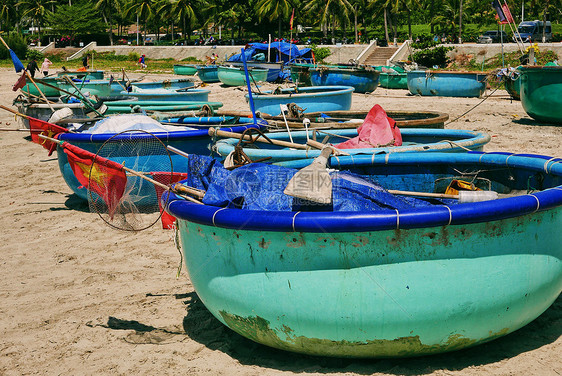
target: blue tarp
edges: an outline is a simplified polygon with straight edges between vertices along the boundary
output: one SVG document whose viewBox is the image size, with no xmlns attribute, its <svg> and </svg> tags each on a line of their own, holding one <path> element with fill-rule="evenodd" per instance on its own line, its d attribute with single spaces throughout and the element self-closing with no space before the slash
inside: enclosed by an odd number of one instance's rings
<svg viewBox="0 0 562 376">
<path fill-rule="evenodd" d="M 312 52 L 310 48 L 304 48 L 299 50 L 297 46 L 293 44 L 284 42 L 274 42 L 270 44 L 271 51 L 270 49 L 271 62 L 282 62 L 287 63 L 297 61 L 312 62 Z M 249 43 L 245 49 L 245 56 L 247 61 L 263 61 L 259 55 L 257 60 L 255 55 L 263 54 L 264 58 L 267 59 L 268 44 L 264 43 Z M 241 62 L 242 60 L 241 54 L 236 54 L 229 58 L 228 61 Z"/>
<path fill-rule="evenodd" d="M 410 197 L 396 196 L 389 193 L 377 183 L 366 178 L 349 172 L 335 172 L 331 173 L 333 204 L 329 205 L 320 205 L 304 201 L 284 194 L 283 191 L 297 170 L 280 166 L 257 163 L 246 165 L 230 171 L 224 168 L 219 161 L 210 157 L 195 155 L 190 155 L 186 185 L 207 191 L 202 202 L 208 205 L 223 207 L 265 211 L 363 211 L 400 210 L 418 207 L 430 206 L 436 204 L 443 205 L 445 200 L 426 200 Z M 447 200 L 449 204 L 457 200 Z"/>
</svg>

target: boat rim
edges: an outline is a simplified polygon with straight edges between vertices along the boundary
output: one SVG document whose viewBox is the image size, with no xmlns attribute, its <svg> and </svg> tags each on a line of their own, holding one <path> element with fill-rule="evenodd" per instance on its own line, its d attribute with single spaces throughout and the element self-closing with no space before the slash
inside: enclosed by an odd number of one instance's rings
<svg viewBox="0 0 562 376">
<path fill-rule="evenodd" d="M 344 232 L 359 232 L 406 229 L 469 224 L 507 219 L 550 209 L 562 205 L 562 184 L 534 193 L 488 201 L 450 205 L 442 205 L 404 210 L 389 210 L 373 212 L 300 212 L 264 211 L 228 208 L 192 203 L 181 198 L 171 192 L 166 192 L 162 197 L 163 202 L 169 201 L 166 211 L 177 218 L 204 225 L 240 230 L 257 231 L 329 233 Z M 562 176 L 562 159 L 530 154 L 515 154 L 499 152 L 489 153 L 473 151 L 461 154 L 438 153 L 412 154 L 401 153 L 383 155 L 339 157 L 331 157 L 332 166 L 342 167 L 369 164 L 386 165 L 390 163 L 399 165 L 415 163 L 419 165 L 466 163 L 482 163 L 486 165 L 529 169 Z"/>
</svg>

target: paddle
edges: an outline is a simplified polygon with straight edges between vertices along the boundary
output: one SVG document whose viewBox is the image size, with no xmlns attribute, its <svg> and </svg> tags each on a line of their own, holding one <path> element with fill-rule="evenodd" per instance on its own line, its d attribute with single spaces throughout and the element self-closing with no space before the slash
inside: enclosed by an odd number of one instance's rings
<svg viewBox="0 0 562 376">
<path fill-rule="evenodd" d="M 322 151 L 320 156 L 314 159 L 310 165 L 298 171 L 290 180 L 284 191 L 285 194 L 291 196 L 322 204 L 330 204 L 332 201 L 332 185 L 331 178 L 326 167 L 328 159 L 334 150 L 330 147 L 325 147 Z"/>
<path fill-rule="evenodd" d="M 25 69 L 23 65 L 13 50 L 11 50 L 7 44 L 1 36 L 0 35 L 0 40 L 8 50 L 15 69 L 16 73 L 18 73 Z"/>
</svg>

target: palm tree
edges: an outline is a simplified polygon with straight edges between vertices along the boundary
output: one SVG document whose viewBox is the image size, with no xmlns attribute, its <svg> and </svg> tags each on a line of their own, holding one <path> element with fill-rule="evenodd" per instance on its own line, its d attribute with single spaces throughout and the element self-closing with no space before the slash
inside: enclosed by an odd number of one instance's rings
<svg viewBox="0 0 562 376">
<path fill-rule="evenodd" d="M 95 3 L 95 8 L 99 10 L 103 16 L 104 20 L 109 27 L 109 35 L 110 45 L 113 45 L 113 14 L 119 10 L 119 3 L 115 0 L 98 0 L 96 4 Z"/>
<path fill-rule="evenodd" d="M 271 21 L 277 18 L 278 22 L 278 36 L 281 37 L 281 30 L 282 20 L 286 20 L 289 16 L 294 8 L 294 4 L 289 0 L 258 0 L 256 7 L 256 12 L 261 22 L 265 17 Z"/>
<path fill-rule="evenodd" d="M 195 10 L 199 3 L 197 0 L 175 0 L 173 3 L 173 7 L 175 14 L 177 14 L 182 23 L 182 28 L 184 39 L 184 41 L 188 38 L 192 30 L 192 21 L 196 19 L 196 14 Z"/>
<path fill-rule="evenodd" d="M 7 0 L 2 2 L 0 5 L 0 30 L 7 29 L 11 25 L 13 20 L 16 20 L 16 8 L 14 0 Z"/>
<path fill-rule="evenodd" d="M 144 36 L 143 41 L 143 46 L 145 43 L 147 30 L 146 26 L 147 24 L 148 18 L 154 14 L 154 0 L 130 0 L 130 1 L 125 8 L 125 14 L 130 15 L 136 15 L 137 19 L 142 19 L 143 21 Z"/>
<path fill-rule="evenodd" d="M 22 8 L 22 16 L 31 18 L 36 24 L 38 28 L 38 35 L 40 41 L 41 39 L 41 25 L 43 21 L 48 10 L 48 6 L 55 2 L 52 0 L 22 0 L 15 5 Z"/>
<path fill-rule="evenodd" d="M 353 12 L 353 7 L 349 1 L 350 0 L 309 0 L 303 9 L 310 15 L 314 15 L 317 20 L 319 20 L 320 24 L 328 24 L 332 21 L 332 37 L 334 34 L 334 28 L 337 20 L 342 26 L 349 22 L 349 17 Z"/>
</svg>

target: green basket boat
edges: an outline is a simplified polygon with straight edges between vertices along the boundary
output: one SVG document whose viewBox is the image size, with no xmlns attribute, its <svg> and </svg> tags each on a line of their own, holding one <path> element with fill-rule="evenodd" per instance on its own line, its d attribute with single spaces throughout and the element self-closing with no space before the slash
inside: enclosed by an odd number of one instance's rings
<svg viewBox="0 0 562 376">
<path fill-rule="evenodd" d="M 37 86 L 46 97 L 60 97 L 60 91 L 55 88 L 50 87 L 43 85 L 43 81 L 44 82 L 51 85 L 57 86 L 57 79 L 54 77 L 46 77 L 48 78 L 34 79 Z M 21 87 L 21 92 L 28 96 L 35 96 L 39 97 L 41 95 L 33 83 L 29 82 L 22 88 Z"/>
<path fill-rule="evenodd" d="M 519 68 L 520 72 L 521 89 L 520 94 L 522 106 L 529 116 L 541 122 L 557 124 L 562 124 L 562 66 L 524 66 Z"/>
<path fill-rule="evenodd" d="M 174 74 L 179 75 L 185 75 L 192 76 L 196 74 L 197 72 L 197 65 L 191 64 L 175 64 L 173 67 Z"/>
<path fill-rule="evenodd" d="M 384 88 L 391 89 L 408 89 L 407 82 L 407 75 L 406 71 L 402 68 L 397 66 L 373 66 L 374 69 L 381 72 L 379 79 L 379 85 Z M 383 71 L 386 70 L 394 70 L 393 71 Z"/>
<path fill-rule="evenodd" d="M 224 85 L 231 86 L 242 86 L 246 85 L 246 79 L 244 67 L 218 66 L 218 78 Z M 250 76 L 251 83 L 258 82 L 262 82 L 267 81 L 268 69 L 252 68 L 248 68 L 248 73 Z"/>
<path fill-rule="evenodd" d="M 514 71 L 513 71 L 507 76 L 503 76 L 504 86 L 506 90 L 511 97 L 511 98 L 516 100 L 520 100 L 520 88 L 521 84 L 519 67 Z"/>
</svg>

